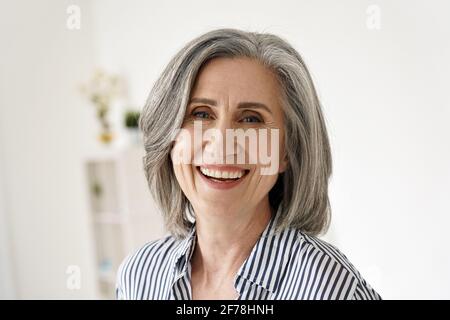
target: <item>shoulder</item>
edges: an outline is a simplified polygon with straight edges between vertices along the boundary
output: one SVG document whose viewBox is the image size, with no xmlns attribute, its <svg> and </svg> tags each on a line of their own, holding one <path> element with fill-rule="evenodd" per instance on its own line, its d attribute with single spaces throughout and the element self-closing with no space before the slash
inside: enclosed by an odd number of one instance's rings
<svg viewBox="0 0 450 320">
<path fill-rule="evenodd" d="M 293 230 L 295 234 L 294 241 L 295 250 L 291 250 L 292 260 L 296 265 L 297 271 L 296 277 L 299 279 L 298 287 L 302 298 L 315 299 L 363 299 L 361 300 L 381 299 L 380 295 L 367 283 L 360 273 L 343 253 L 335 246 L 317 237 L 308 235 L 298 230 Z"/>
<path fill-rule="evenodd" d="M 169 234 L 168 236 L 147 243 L 131 253 L 123 260 L 118 269 L 116 280 L 116 297 L 119 299 L 142 299 L 145 290 L 148 285 L 149 280 L 155 280 L 155 277 L 160 276 L 167 277 L 167 273 L 171 271 L 170 265 L 176 252 L 176 249 L 181 241 L 170 235 Z"/>
<path fill-rule="evenodd" d="M 334 272 L 331 272 L 332 269 L 329 270 L 331 274 L 330 284 L 333 283 L 333 286 L 330 290 L 330 297 L 338 299 L 351 299 L 374 300 L 381 299 L 380 295 L 370 286 L 355 267 L 349 260 L 346 255 L 335 246 L 315 236 L 309 236 L 301 232 L 298 232 L 299 239 L 304 241 L 309 246 L 321 257 L 323 258 L 321 268 L 328 262 L 328 267 L 334 268 Z M 335 277 L 333 280 L 333 274 Z"/>
</svg>

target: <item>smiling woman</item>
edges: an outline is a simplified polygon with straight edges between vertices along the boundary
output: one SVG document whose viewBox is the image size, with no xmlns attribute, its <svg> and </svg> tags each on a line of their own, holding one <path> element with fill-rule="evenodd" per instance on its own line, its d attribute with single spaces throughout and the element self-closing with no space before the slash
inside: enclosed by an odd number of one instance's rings
<svg viewBox="0 0 450 320">
<path fill-rule="evenodd" d="M 140 118 L 140 127 L 144 135 L 145 156 L 144 165 L 151 193 L 163 212 L 167 228 L 171 234 L 163 239 L 149 243 L 127 257 L 119 268 L 116 293 L 119 299 L 381 299 L 338 249 L 315 236 L 327 230 L 329 222 L 328 180 L 331 174 L 331 152 L 321 109 L 309 72 L 299 54 L 285 41 L 275 35 L 240 31 L 235 29 L 220 29 L 205 34 L 187 44 L 170 62 L 154 86 Z M 215 134 L 197 134 L 198 126 Z M 270 150 L 270 164 L 260 157 Z M 184 155 L 182 162 L 175 156 L 180 153 Z M 276 170 L 263 171 L 268 165 Z M 230 139 L 229 131 L 237 134 Z"/>
</svg>

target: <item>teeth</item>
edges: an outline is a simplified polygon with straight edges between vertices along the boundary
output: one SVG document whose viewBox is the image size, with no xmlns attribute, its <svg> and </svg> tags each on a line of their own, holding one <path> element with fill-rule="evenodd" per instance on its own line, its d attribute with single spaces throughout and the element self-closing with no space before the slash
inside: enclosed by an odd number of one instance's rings
<svg viewBox="0 0 450 320">
<path fill-rule="evenodd" d="M 226 171 L 210 170 L 206 168 L 200 167 L 200 170 L 204 175 L 215 178 L 229 179 L 233 179 L 242 177 L 243 176 L 245 172 L 244 171 L 236 172 L 238 171 L 230 172 Z"/>
</svg>

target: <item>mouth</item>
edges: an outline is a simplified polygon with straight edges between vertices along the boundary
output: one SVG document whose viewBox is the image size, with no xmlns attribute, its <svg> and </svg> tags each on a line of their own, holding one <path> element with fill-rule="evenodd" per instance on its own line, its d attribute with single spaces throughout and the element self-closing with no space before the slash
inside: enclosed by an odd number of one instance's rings
<svg viewBox="0 0 450 320">
<path fill-rule="evenodd" d="M 229 171 L 227 170 L 215 170 L 207 168 L 200 166 L 195 166 L 196 169 L 200 175 L 209 181 L 216 183 L 223 183 L 221 184 L 234 183 L 243 180 L 248 174 L 251 171 L 247 169 L 234 169 Z"/>
</svg>

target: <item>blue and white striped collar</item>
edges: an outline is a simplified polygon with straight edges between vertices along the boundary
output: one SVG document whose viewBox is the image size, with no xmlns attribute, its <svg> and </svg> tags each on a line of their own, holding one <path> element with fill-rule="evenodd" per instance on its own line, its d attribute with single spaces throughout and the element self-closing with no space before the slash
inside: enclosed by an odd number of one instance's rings
<svg viewBox="0 0 450 320">
<path fill-rule="evenodd" d="M 235 289 L 242 294 L 246 287 L 256 285 L 272 293 L 275 292 L 279 284 L 280 275 L 282 275 L 289 260 L 289 253 L 286 249 L 286 242 L 283 238 L 288 236 L 287 229 L 275 234 L 275 228 L 279 216 L 280 206 L 277 211 L 272 217 L 253 248 L 249 256 L 244 262 L 236 274 L 235 283 Z M 188 269 L 188 263 L 192 257 L 196 241 L 196 227 L 194 223 L 187 237 L 181 241 L 175 251 L 174 270 L 176 279 L 187 273 Z M 276 256 L 277 261 L 273 261 L 269 264 L 269 259 L 275 259 Z"/>
</svg>

